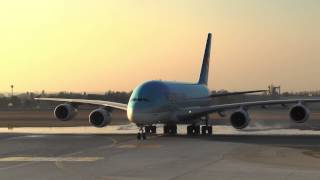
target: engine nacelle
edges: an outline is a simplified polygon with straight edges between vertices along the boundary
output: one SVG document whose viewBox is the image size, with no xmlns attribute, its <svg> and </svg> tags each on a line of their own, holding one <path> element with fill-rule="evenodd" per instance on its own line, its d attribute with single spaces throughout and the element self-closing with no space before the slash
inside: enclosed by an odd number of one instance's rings
<svg viewBox="0 0 320 180">
<path fill-rule="evenodd" d="M 111 113 L 104 109 L 101 108 L 94 110 L 90 113 L 89 118 L 89 123 L 94 126 L 99 128 L 104 127 L 109 124 L 111 123 Z"/>
<path fill-rule="evenodd" d="M 54 110 L 54 114 L 55 118 L 56 118 L 62 121 L 67 121 L 73 118 L 77 113 L 77 109 L 71 105 L 69 104 L 60 104 L 62 105 L 58 105 Z"/>
<path fill-rule="evenodd" d="M 242 109 L 241 109 L 239 110 L 238 110 L 232 113 L 230 117 L 230 121 L 232 126 L 236 129 L 242 129 L 248 126 L 250 121 L 250 118 L 248 112 Z"/>
<path fill-rule="evenodd" d="M 302 123 L 306 122 L 309 118 L 310 114 L 310 110 L 305 106 L 302 104 L 298 104 L 293 106 L 292 106 L 289 111 L 289 115 L 291 120 L 297 123 Z"/>
</svg>

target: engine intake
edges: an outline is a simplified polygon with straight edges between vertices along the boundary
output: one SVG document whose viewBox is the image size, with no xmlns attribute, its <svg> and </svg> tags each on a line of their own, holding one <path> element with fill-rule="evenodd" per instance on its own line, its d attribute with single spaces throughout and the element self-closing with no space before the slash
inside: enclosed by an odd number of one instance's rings
<svg viewBox="0 0 320 180">
<path fill-rule="evenodd" d="M 302 123 L 306 122 L 309 118 L 310 114 L 310 110 L 305 106 L 301 104 L 297 104 L 292 107 L 291 108 L 289 112 L 290 119 L 295 122 L 298 123 Z"/>
<path fill-rule="evenodd" d="M 100 108 L 95 110 L 94 110 L 90 113 L 89 118 L 89 123 L 94 126 L 99 128 L 104 127 L 109 124 L 111 123 L 111 113 L 104 109 Z"/>
<path fill-rule="evenodd" d="M 55 118 L 56 118 L 62 121 L 67 121 L 73 118 L 77 113 L 77 109 L 71 105 L 69 104 L 62 104 L 60 105 L 59 105 L 55 108 L 54 113 Z"/>
<path fill-rule="evenodd" d="M 230 117 L 230 121 L 232 126 L 236 129 L 242 129 L 248 126 L 250 121 L 250 118 L 248 112 L 242 109 L 241 109 L 239 110 L 238 110 L 232 113 Z"/>
</svg>

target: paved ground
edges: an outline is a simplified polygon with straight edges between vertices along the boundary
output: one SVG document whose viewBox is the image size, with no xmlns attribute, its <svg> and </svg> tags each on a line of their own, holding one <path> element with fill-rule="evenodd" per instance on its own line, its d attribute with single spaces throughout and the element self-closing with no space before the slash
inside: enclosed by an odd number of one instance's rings
<svg viewBox="0 0 320 180">
<path fill-rule="evenodd" d="M 115 113 L 114 123 L 110 126 L 103 128 L 88 127 L 87 118 L 88 111 L 81 112 L 78 117 L 72 121 L 64 122 L 52 119 L 52 112 L 45 111 L 43 112 L 7 112 L 0 114 L 0 179 L 8 179 L 12 180 L 21 179 L 112 179 L 222 179 L 287 179 L 291 180 L 298 179 L 320 179 L 320 133 L 319 128 L 320 113 L 313 113 L 310 120 L 303 124 L 294 124 L 289 120 L 285 111 L 263 111 L 253 112 L 251 126 L 242 131 L 238 131 L 229 126 L 220 124 L 228 124 L 228 119 L 223 119 L 217 122 L 218 126 L 214 126 L 214 137 L 189 137 L 185 135 L 185 126 L 178 126 L 180 135 L 170 137 L 161 135 L 162 131 L 160 125 L 158 131 L 160 135 L 154 136 L 145 141 L 137 141 L 135 133 L 137 132 L 136 126 L 128 123 L 124 114 Z M 75 127 L 56 127 L 52 126 L 77 126 Z"/>
<path fill-rule="evenodd" d="M 229 135 L 216 135 L 212 137 L 190 137 L 183 135 L 172 137 L 160 136 L 154 136 L 145 141 L 137 141 L 134 134 L 126 134 L 118 135 L 114 134 L 62 135 L 28 134 L 0 134 L 0 179 L 79 179 L 247 179 L 320 179 L 320 135 L 239 135 L 235 134 Z"/>
</svg>

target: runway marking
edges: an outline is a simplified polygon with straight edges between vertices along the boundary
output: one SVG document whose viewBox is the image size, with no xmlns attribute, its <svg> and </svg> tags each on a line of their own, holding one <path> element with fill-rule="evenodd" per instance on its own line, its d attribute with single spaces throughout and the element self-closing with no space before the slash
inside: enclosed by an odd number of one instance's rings
<svg viewBox="0 0 320 180">
<path fill-rule="evenodd" d="M 112 144 L 100 146 L 100 147 L 94 149 L 102 150 L 110 148 L 116 145 L 118 142 L 117 140 L 111 137 L 108 138 L 112 141 Z M 54 163 L 57 168 L 60 169 L 64 169 L 63 161 L 55 161 Z M 77 152 L 75 152 L 63 155 L 62 157 L 70 156 L 75 155 L 81 154 L 85 152 L 79 151 Z"/>
<path fill-rule="evenodd" d="M 115 139 L 111 137 L 108 138 L 112 141 L 112 144 L 106 145 L 101 146 L 95 149 L 103 150 L 101 149 L 107 149 L 112 147 L 116 145 L 117 143 L 118 145 L 118 141 Z"/>
<path fill-rule="evenodd" d="M 29 165 L 41 162 L 42 161 L 21 161 L 21 163 L 9 166 L 4 167 L 0 167 L 0 171 L 5 170 L 16 168 L 20 168 Z M 108 145 L 101 146 L 97 148 L 88 149 L 91 150 L 95 149 L 97 150 L 106 149 L 114 147 L 118 142 L 117 140 L 111 137 L 108 138 L 112 141 L 112 144 Z M 79 151 L 71 153 L 61 155 L 60 157 L 65 157 L 72 156 L 84 153 L 83 151 Z M 63 161 L 51 161 L 54 162 L 57 168 L 62 169 L 63 169 Z M 4 161 L 3 161 L 1 162 L 6 162 Z"/>
<path fill-rule="evenodd" d="M 20 156 L 22 157 L 6 157 L 0 158 L 0 162 L 93 162 L 95 161 L 105 159 L 102 157 L 26 157 Z"/>
</svg>

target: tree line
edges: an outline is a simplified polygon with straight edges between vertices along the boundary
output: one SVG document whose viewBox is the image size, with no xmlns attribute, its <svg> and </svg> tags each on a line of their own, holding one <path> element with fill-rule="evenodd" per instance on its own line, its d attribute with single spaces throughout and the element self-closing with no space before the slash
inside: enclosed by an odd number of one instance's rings
<svg viewBox="0 0 320 180">
<path fill-rule="evenodd" d="M 0 109 L 4 110 L 5 109 L 46 109 L 54 107 L 58 103 L 39 101 L 34 100 L 34 98 L 40 97 L 49 98 L 59 98 L 82 99 L 87 99 L 98 100 L 113 101 L 123 103 L 127 103 L 130 97 L 131 93 L 132 92 L 112 91 L 108 91 L 103 94 L 86 93 L 86 92 L 81 93 L 69 92 L 65 92 L 65 91 L 57 93 L 45 93 L 43 90 L 41 93 L 37 93 L 31 92 L 22 93 L 12 96 L 6 96 L 2 94 L 2 96 L 0 93 Z"/>
<path fill-rule="evenodd" d="M 37 97 L 58 98 L 83 99 L 101 100 L 118 102 L 123 103 L 128 103 L 129 99 L 132 92 L 116 91 L 108 91 L 104 93 L 100 94 L 88 93 L 84 92 L 82 93 L 68 92 L 64 91 L 57 93 L 46 93 L 44 90 L 40 93 L 29 92 L 17 94 L 13 96 L 6 96 L 0 93 L 0 110 L 17 109 L 49 109 L 55 106 L 60 103 L 46 102 L 40 102 L 33 99 Z M 303 97 L 320 96 L 320 91 L 304 91 L 300 92 L 285 92 L 278 96 L 271 96 L 267 94 L 253 95 L 254 94 L 246 95 L 240 95 L 214 98 L 213 101 L 216 105 L 217 104 L 246 101 L 267 100 L 273 99 L 288 98 Z M 229 92 L 225 90 L 220 91 L 212 91 L 212 93 L 216 93 Z"/>
</svg>

